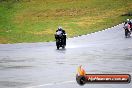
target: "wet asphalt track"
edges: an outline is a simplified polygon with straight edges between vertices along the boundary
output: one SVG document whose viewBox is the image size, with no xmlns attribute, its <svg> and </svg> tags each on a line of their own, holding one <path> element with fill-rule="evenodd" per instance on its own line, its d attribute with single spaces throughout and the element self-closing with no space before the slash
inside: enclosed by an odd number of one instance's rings
<svg viewBox="0 0 132 88">
<path fill-rule="evenodd" d="M 132 83 L 128 84 L 87 84 L 83 86 L 79 86 L 76 82 L 75 80 L 75 76 L 77 71 L 77 67 L 82 64 L 87 73 L 127 73 L 132 74 L 132 38 L 124 38 L 124 31 L 122 28 L 122 23 L 121 25 L 111 28 L 107 30 L 89 35 L 85 35 L 80 37 L 72 38 L 67 40 L 67 46 L 65 50 L 56 50 L 55 42 L 47 43 L 33 43 L 11 44 L 0 44 L 0 88 L 119 88 L 117 87 L 124 88 L 132 88 Z"/>
</svg>

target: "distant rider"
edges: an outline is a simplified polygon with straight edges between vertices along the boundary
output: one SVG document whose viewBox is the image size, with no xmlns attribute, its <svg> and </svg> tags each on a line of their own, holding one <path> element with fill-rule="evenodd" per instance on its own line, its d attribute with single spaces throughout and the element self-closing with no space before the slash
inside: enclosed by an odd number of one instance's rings
<svg viewBox="0 0 132 88">
<path fill-rule="evenodd" d="M 130 31 L 130 27 L 129 23 L 125 23 L 123 28 L 125 29 L 125 36 L 128 37 L 128 33 L 132 34 L 131 33 Z"/>
<path fill-rule="evenodd" d="M 130 28 L 129 28 L 131 32 L 132 30 L 132 20 L 128 19 L 127 20 L 124 25 L 124 26 L 128 24 L 129 24 Z"/>
<path fill-rule="evenodd" d="M 130 27 L 130 31 L 132 32 L 132 18 L 129 23 Z"/>
<path fill-rule="evenodd" d="M 55 36 L 56 40 L 59 36 L 59 38 L 63 38 L 64 40 L 64 45 L 66 45 L 66 33 L 64 29 L 63 31 L 63 28 L 59 26 L 57 30 L 56 31 L 56 38 Z"/>
</svg>

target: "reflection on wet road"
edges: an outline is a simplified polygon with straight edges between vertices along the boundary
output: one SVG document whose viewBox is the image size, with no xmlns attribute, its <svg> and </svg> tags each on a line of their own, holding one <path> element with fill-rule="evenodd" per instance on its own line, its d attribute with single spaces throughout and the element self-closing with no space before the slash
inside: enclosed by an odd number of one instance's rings
<svg viewBox="0 0 132 88">
<path fill-rule="evenodd" d="M 56 50 L 56 47 L 54 42 L 48 43 L 33 43 L 11 44 L 1 44 L 0 47 L 0 88 L 80 88 L 80 86 L 76 83 L 75 78 L 76 73 L 77 71 L 77 67 L 82 64 L 87 73 L 127 73 L 131 74 L 132 73 L 131 68 L 132 70 L 132 38 L 124 38 L 124 30 L 122 29 L 122 25 L 120 25 L 110 29 L 100 32 L 89 35 L 86 35 L 79 37 L 67 39 L 67 46 L 65 50 Z M 90 84 L 82 86 L 82 88 L 116 88 L 118 87 L 123 88 L 130 88 L 132 87 L 132 83 L 128 84 Z"/>
</svg>

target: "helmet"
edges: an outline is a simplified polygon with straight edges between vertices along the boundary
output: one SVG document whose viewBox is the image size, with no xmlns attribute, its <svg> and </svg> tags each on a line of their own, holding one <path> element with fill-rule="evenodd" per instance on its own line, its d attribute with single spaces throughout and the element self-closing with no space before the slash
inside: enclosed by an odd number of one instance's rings
<svg viewBox="0 0 132 88">
<path fill-rule="evenodd" d="M 129 21 L 129 19 L 126 20 Z"/>
<path fill-rule="evenodd" d="M 58 30 L 61 31 L 62 29 L 61 25 L 60 27 L 59 25 Z"/>
<path fill-rule="evenodd" d="M 132 24 L 132 19 L 130 21 Z"/>
<path fill-rule="evenodd" d="M 58 29 L 62 29 L 61 25 L 60 27 L 59 25 Z"/>
</svg>

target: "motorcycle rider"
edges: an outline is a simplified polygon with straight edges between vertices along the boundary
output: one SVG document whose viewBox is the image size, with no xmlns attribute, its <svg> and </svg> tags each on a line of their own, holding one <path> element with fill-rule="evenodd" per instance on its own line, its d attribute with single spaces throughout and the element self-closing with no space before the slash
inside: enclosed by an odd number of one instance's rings
<svg viewBox="0 0 132 88">
<path fill-rule="evenodd" d="M 132 31 L 132 20 L 128 19 L 127 20 L 124 25 L 125 26 L 127 24 L 131 25 L 130 26 L 130 31 Z"/>
<path fill-rule="evenodd" d="M 63 29 L 60 25 L 56 31 L 56 35 L 55 38 L 57 39 L 58 38 L 62 38 L 63 35 L 64 43 L 65 47 L 66 45 L 66 33 L 64 29 L 63 31 Z"/>
<path fill-rule="evenodd" d="M 132 18 L 129 23 L 130 27 L 130 31 L 132 32 Z"/>
<path fill-rule="evenodd" d="M 123 28 L 125 29 L 125 33 L 126 39 L 128 36 L 128 34 L 131 34 L 130 29 L 130 24 L 129 23 L 125 23 Z"/>
</svg>

